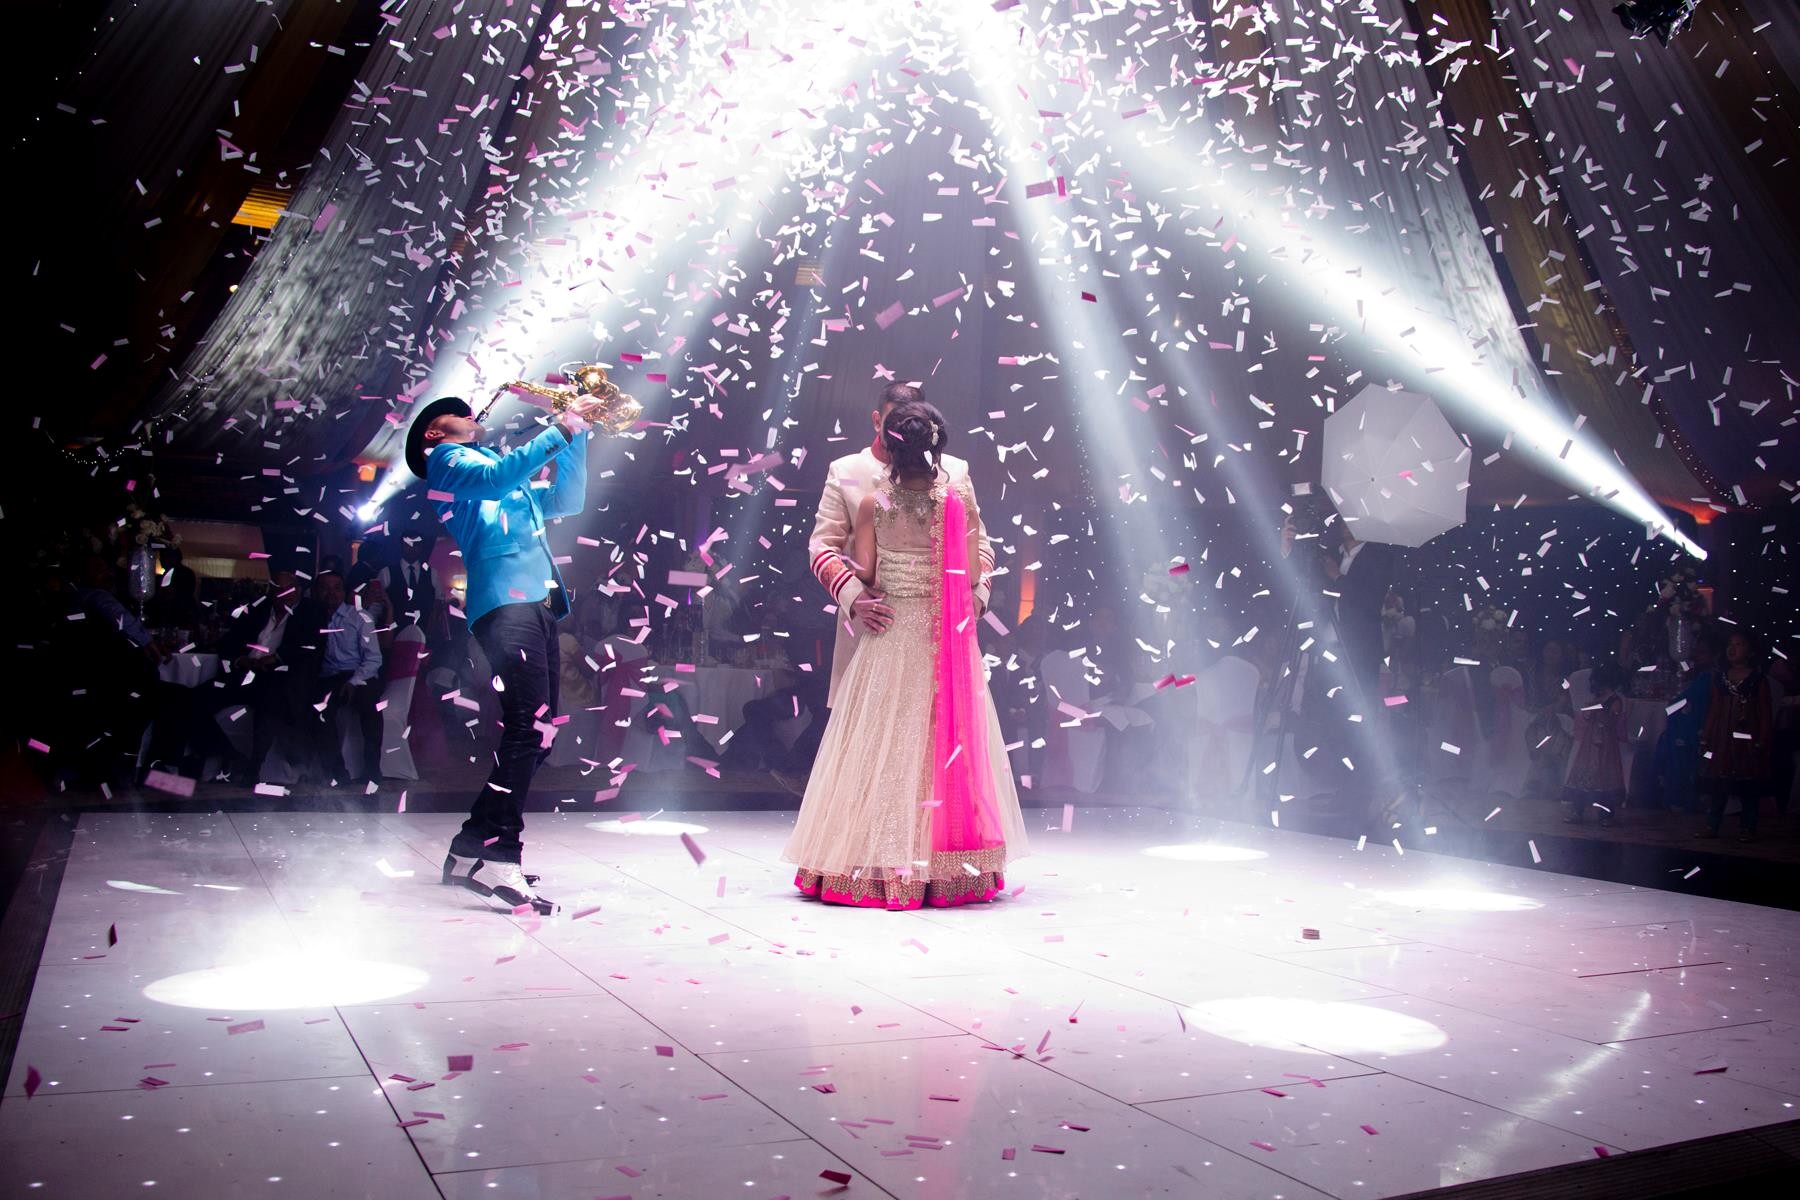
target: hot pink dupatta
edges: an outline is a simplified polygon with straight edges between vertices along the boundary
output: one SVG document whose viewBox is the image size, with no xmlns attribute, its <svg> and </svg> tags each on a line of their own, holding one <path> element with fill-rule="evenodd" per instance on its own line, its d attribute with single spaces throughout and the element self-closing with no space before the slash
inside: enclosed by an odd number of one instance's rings
<svg viewBox="0 0 1800 1200">
<path fill-rule="evenodd" d="M 933 729 L 932 868 L 927 902 L 940 907 L 993 898 L 1004 886 L 1004 838 L 994 789 L 973 590 L 979 568 L 968 559 L 968 512 L 955 486 L 947 488 L 943 518 L 940 635 L 938 641 Z"/>
</svg>

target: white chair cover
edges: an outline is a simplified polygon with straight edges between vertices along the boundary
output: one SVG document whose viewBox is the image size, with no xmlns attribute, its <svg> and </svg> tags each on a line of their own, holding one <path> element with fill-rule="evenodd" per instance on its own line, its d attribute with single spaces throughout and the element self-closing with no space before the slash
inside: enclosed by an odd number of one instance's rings
<svg viewBox="0 0 1800 1200">
<path fill-rule="evenodd" d="M 1229 793 L 1243 780 L 1252 746 L 1254 711 L 1260 680 L 1260 671 L 1245 659 L 1228 655 L 1199 673 L 1192 687 L 1198 707 L 1195 723 L 1197 736 L 1187 759 L 1192 794 L 1197 796 Z"/>
</svg>

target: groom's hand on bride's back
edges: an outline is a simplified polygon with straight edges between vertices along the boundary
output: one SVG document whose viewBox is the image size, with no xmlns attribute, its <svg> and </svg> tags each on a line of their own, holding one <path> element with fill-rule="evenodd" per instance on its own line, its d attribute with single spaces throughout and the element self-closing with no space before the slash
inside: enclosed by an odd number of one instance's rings
<svg viewBox="0 0 1800 1200">
<path fill-rule="evenodd" d="M 876 633 L 885 631 L 891 623 L 893 615 L 892 610 L 885 602 L 883 595 L 871 589 L 862 591 L 851 603 L 851 617 L 865 632 Z"/>
</svg>

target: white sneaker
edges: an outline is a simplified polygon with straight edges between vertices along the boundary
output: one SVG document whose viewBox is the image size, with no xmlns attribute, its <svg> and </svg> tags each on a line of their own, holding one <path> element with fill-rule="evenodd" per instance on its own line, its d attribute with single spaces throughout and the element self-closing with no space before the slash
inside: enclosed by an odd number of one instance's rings
<svg viewBox="0 0 1800 1200">
<path fill-rule="evenodd" d="M 467 885 L 475 871 L 481 867 L 482 863 L 479 859 L 456 856 L 453 852 L 447 852 L 442 871 L 441 882 L 445 885 L 461 884 Z"/>
<path fill-rule="evenodd" d="M 482 861 L 468 877 L 470 885 L 496 905 L 512 911 L 527 904 L 540 915 L 552 915 L 560 909 L 558 905 L 536 894 L 519 864 Z"/>
</svg>

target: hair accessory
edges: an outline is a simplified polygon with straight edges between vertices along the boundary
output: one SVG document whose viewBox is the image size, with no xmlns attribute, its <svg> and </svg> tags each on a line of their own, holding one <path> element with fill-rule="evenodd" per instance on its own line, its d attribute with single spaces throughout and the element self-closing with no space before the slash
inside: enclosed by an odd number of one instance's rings
<svg viewBox="0 0 1800 1200">
<path fill-rule="evenodd" d="M 931 426 L 931 444 L 934 448 L 938 444 L 939 438 L 938 427 L 934 421 Z"/>
</svg>

